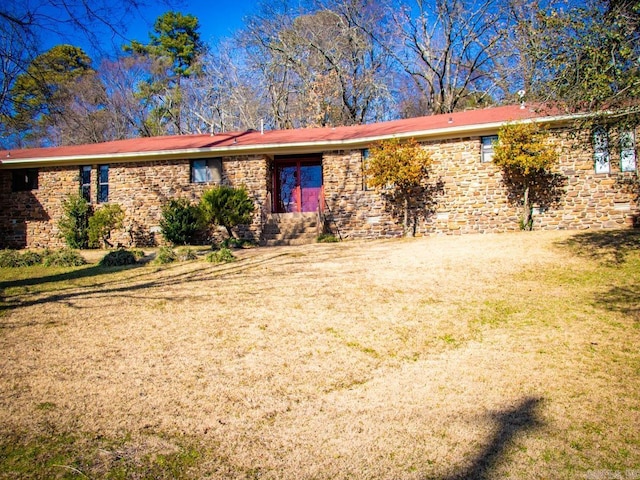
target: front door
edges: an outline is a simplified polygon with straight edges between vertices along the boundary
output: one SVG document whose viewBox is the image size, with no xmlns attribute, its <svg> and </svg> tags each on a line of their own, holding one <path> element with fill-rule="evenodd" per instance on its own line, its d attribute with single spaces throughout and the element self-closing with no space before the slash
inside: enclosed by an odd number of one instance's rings
<svg viewBox="0 0 640 480">
<path fill-rule="evenodd" d="M 322 184 L 322 163 L 317 161 L 284 161 L 276 163 L 275 174 L 275 202 L 274 209 L 277 213 L 298 212 L 316 212 L 321 198 Z"/>
</svg>

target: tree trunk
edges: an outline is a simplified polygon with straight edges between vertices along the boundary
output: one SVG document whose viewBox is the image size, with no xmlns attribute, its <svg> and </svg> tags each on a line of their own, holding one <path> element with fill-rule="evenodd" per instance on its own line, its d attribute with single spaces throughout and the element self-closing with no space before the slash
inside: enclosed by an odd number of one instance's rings
<svg viewBox="0 0 640 480">
<path fill-rule="evenodd" d="M 403 205 L 404 209 L 403 226 L 403 232 L 405 237 L 411 236 L 411 233 L 409 227 L 409 201 L 408 196 L 404 195 Z"/>
<path fill-rule="evenodd" d="M 529 195 L 530 189 L 529 185 L 526 185 L 524 193 L 523 206 L 524 212 L 523 210 L 522 229 L 530 232 L 532 230 L 532 226 L 531 209 L 529 199 Z"/>
</svg>

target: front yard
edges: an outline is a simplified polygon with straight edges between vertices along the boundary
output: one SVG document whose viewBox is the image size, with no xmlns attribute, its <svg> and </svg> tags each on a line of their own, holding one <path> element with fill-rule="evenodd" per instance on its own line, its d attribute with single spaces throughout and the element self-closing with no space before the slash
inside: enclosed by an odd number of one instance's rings
<svg viewBox="0 0 640 480">
<path fill-rule="evenodd" d="M 240 250 L 236 262 L 216 266 L 200 260 L 168 265 L 105 269 L 93 264 L 66 270 L 36 267 L 0 271 L 0 478 L 222 478 L 325 479 L 640 478 L 640 231 L 618 232 L 540 232 L 346 243 Z"/>
</svg>

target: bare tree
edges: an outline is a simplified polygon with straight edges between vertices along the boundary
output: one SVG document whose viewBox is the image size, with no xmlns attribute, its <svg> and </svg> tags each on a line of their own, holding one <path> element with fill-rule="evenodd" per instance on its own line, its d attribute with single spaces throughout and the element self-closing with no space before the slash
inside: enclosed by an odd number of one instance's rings
<svg viewBox="0 0 640 480">
<path fill-rule="evenodd" d="M 292 11 L 286 1 L 263 2 L 259 12 L 253 15 L 248 19 L 246 28 L 241 33 L 237 39 L 238 44 L 246 53 L 245 65 L 252 73 L 264 98 L 267 108 L 271 125 L 275 128 L 289 128 L 303 126 L 298 121 L 298 117 L 293 110 L 296 104 L 297 88 L 295 78 L 292 69 L 293 65 L 283 43 L 279 37 L 281 30 L 291 28 L 293 20 L 299 11 Z"/>
<path fill-rule="evenodd" d="M 421 113 L 446 113 L 465 108 L 469 103 L 477 104 L 502 95 L 495 66 L 499 47 L 503 38 L 503 31 L 499 27 L 499 11 L 492 0 L 416 0 L 416 10 L 406 8 L 397 10 L 394 14 L 395 22 L 403 42 L 400 48 L 395 49 L 395 56 L 406 73 L 412 78 L 422 97 L 427 110 Z"/>
<path fill-rule="evenodd" d="M 154 60 L 148 57 L 136 55 L 127 55 L 112 59 L 106 59 L 101 62 L 98 72 L 106 93 L 105 109 L 110 127 L 110 132 L 112 139 L 122 139 L 137 136 L 150 136 L 151 132 L 147 128 L 148 123 L 147 119 L 150 113 L 151 107 L 146 103 L 144 98 L 140 98 L 136 93 L 137 86 L 147 82 L 157 68 L 152 67 Z"/>
<path fill-rule="evenodd" d="M 334 10 L 321 10 L 313 14 L 297 18 L 290 33 L 293 37 L 292 41 L 299 51 L 296 69 L 307 88 L 304 97 L 312 102 L 310 108 L 316 107 L 315 115 L 320 124 L 358 124 L 377 119 L 375 114 L 374 105 L 387 100 L 387 89 L 383 79 L 389 68 L 389 58 L 384 50 L 377 47 L 359 25 L 374 26 L 376 19 L 375 10 L 367 9 L 362 0 L 344 0 L 340 2 L 330 2 Z"/>
<path fill-rule="evenodd" d="M 337 124 L 357 124 L 380 119 L 385 116 L 390 96 L 384 79 L 390 67 L 389 52 L 376 45 L 363 27 L 373 28 L 385 9 L 373 7 L 382 3 L 363 0 L 326 0 L 308 6 L 306 11 L 294 11 L 270 6 L 251 19 L 241 41 L 249 54 L 249 65 L 262 77 L 275 126 L 283 128 Z"/>
<path fill-rule="evenodd" d="M 208 53 L 200 59 L 201 73 L 184 84 L 183 88 L 184 102 L 191 106 L 184 118 L 186 131 L 196 133 L 256 129 L 268 115 L 263 103 L 262 87 L 244 66 L 244 50 L 233 46 L 231 42 L 219 44 L 214 53 Z"/>
</svg>

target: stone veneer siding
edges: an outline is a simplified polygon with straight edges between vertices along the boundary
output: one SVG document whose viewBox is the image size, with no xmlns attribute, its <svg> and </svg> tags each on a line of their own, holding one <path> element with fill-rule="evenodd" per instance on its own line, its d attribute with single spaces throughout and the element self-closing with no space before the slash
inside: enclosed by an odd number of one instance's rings
<svg viewBox="0 0 640 480">
<path fill-rule="evenodd" d="M 188 198 L 196 203 L 204 190 L 211 188 L 214 184 L 197 184 L 190 181 L 190 160 L 169 160 L 128 163 L 109 163 L 109 203 L 119 204 L 125 212 L 124 228 L 111 234 L 113 242 L 128 246 L 163 245 L 164 241 L 159 228 L 163 205 L 173 198 Z M 62 203 L 68 196 L 79 192 L 79 166 L 64 167 L 39 167 L 38 172 L 38 188 L 30 191 L 11 192 L 12 170 L 0 170 L 0 248 L 43 247 L 59 247 L 64 246 L 57 224 L 63 213 Z M 237 186 L 244 185 L 257 206 L 266 204 L 269 184 L 266 158 L 262 156 L 223 158 L 222 167 L 222 183 Z M 252 224 L 240 231 L 241 237 L 258 241 L 261 234 L 263 212 L 257 207 Z M 97 165 L 93 165 L 91 176 L 91 200 L 95 208 L 99 208 L 97 201 Z"/>
<path fill-rule="evenodd" d="M 515 231 L 520 230 L 521 206 L 509 200 L 509 192 L 505 186 L 501 169 L 491 162 L 481 162 L 481 137 L 475 136 L 442 141 L 424 143 L 424 147 L 430 151 L 434 160 L 429 181 L 434 187 L 433 203 L 416 225 L 416 235 L 479 233 Z M 637 179 L 636 172 L 622 173 L 619 168 L 619 153 L 611 142 L 611 174 L 595 174 L 594 159 L 589 135 L 575 136 L 564 131 L 556 131 L 553 137 L 560 155 L 556 172 L 563 181 L 559 204 L 534 209 L 534 230 L 623 228 L 635 225 L 640 213 L 637 196 L 624 185 L 627 180 Z M 389 237 L 402 235 L 401 218 L 393 215 L 390 205 L 378 193 L 364 189 L 362 171 L 363 162 L 361 150 L 327 152 L 323 157 L 325 197 L 329 206 L 329 227 L 344 238 L 368 238 Z"/>
<path fill-rule="evenodd" d="M 416 235 L 518 231 L 521 207 L 509 201 L 508 191 L 503 183 L 501 170 L 493 164 L 481 162 L 481 136 L 425 142 L 434 159 L 429 183 L 439 185 L 426 216 L 416 224 Z M 564 131 L 556 131 L 554 138 L 561 155 L 557 171 L 564 183 L 559 204 L 534 213 L 534 229 L 591 229 L 628 227 L 637 222 L 640 211 L 635 193 L 624 186 L 625 181 L 637 179 L 637 172 L 620 173 L 619 154 L 611 140 L 611 174 L 596 174 L 590 136 L 577 137 Z M 114 234 L 113 240 L 124 245 L 156 245 L 164 243 L 159 227 L 162 206 L 170 199 L 184 197 L 197 202 L 204 190 L 213 185 L 190 183 L 190 160 L 109 163 L 109 202 L 120 204 L 125 211 L 125 228 Z M 38 190 L 11 193 L 12 170 L 0 170 L 0 247 L 58 247 L 64 245 L 56 225 L 62 214 L 62 202 L 68 195 L 79 191 L 79 166 L 39 168 Z M 364 188 L 362 150 L 343 150 L 325 152 L 322 157 L 325 198 L 329 207 L 327 214 L 329 229 L 345 238 L 375 238 L 402 236 L 401 220 L 391 212 L 391 207 L 379 193 Z M 265 155 L 222 157 L 223 183 L 235 186 L 244 185 L 257 205 L 253 223 L 238 231 L 243 238 L 261 241 L 262 228 L 271 209 L 272 164 Z M 93 204 L 97 196 L 97 165 L 93 165 L 91 188 Z"/>
</svg>

